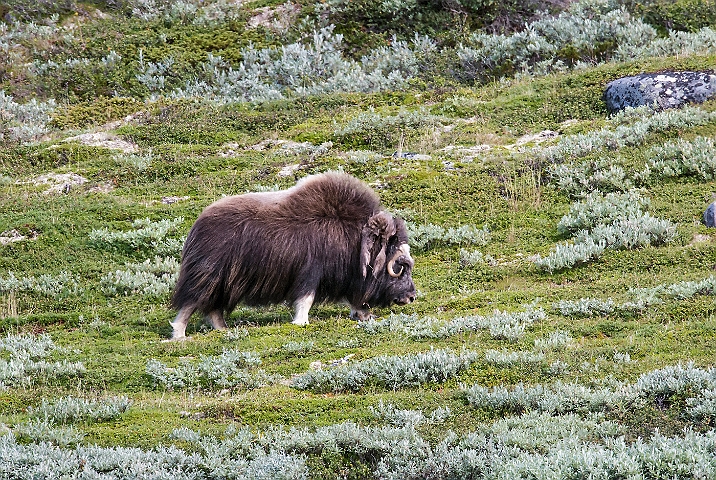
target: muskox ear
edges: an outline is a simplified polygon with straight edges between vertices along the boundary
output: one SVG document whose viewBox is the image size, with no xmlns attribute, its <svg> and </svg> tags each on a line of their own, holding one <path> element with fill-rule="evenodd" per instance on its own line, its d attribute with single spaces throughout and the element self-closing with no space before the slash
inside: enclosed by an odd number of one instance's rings
<svg viewBox="0 0 716 480">
<path fill-rule="evenodd" d="M 381 211 L 370 218 L 362 230 L 361 249 L 361 267 L 363 278 L 367 277 L 367 270 L 370 265 L 373 271 L 373 275 L 382 270 L 385 265 L 386 257 L 386 250 L 389 238 L 396 233 L 396 225 L 393 216 L 385 212 Z"/>
</svg>

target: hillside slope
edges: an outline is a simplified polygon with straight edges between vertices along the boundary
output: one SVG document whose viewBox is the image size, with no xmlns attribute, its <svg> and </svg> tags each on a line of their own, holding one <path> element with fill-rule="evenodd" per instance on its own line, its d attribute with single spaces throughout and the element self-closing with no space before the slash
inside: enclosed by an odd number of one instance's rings
<svg viewBox="0 0 716 480">
<path fill-rule="evenodd" d="M 300 3 L 181 0 L 9 1 L 0 8 L 0 217 L 0 478 L 716 478 L 716 303 L 716 236 L 701 220 L 716 191 L 716 102 L 663 111 L 641 108 L 608 115 L 602 96 L 606 83 L 626 75 L 673 70 L 712 70 L 716 59 L 716 8 L 713 2 L 596 2 L 380 1 Z M 343 305 L 314 305 L 308 327 L 292 326 L 290 307 L 239 308 L 229 316 L 227 331 L 211 331 L 197 315 L 189 324 L 187 342 L 168 342 L 174 313 L 168 306 L 186 233 L 205 206 L 225 195 L 287 188 L 306 175 L 340 169 L 371 184 L 387 209 L 408 221 L 419 298 L 412 304 L 374 311 L 376 319 L 355 323 Z"/>
</svg>

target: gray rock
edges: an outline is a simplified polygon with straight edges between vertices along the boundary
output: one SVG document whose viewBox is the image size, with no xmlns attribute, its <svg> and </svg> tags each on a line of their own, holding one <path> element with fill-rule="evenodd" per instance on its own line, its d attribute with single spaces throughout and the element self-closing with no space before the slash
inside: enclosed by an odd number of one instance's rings
<svg viewBox="0 0 716 480">
<path fill-rule="evenodd" d="M 701 103 L 716 94 L 716 75 L 709 72 L 668 72 L 645 74 L 618 79 L 609 83 L 606 88 L 604 98 L 607 108 L 611 112 L 616 112 L 628 107 L 636 107 L 644 105 L 654 106 L 658 110 L 678 107 L 686 103 Z"/>
<path fill-rule="evenodd" d="M 713 202 L 708 206 L 703 215 L 704 222 L 706 226 L 712 228 L 716 226 L 716 202 Z"/>
</svg>

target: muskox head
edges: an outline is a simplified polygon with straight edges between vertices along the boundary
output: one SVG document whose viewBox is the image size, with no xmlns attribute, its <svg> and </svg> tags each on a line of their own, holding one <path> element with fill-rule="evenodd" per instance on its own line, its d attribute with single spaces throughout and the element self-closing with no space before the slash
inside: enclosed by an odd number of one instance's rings
<svg viewBox="0 0 716 480">
<path fill-rule="evenodd" d="M 410 255 L 407 232 L 404 221 L 385 212 L 379 212 L 371 217 L 363 228 L 361 237 L 360 264 L 364 287 L 362 296 L 358 305 L 353 305 L 355 317 L 362 318 L 367 315 L 366 310 L 372 307 L 385 307 L 394 303 L 402 305 L 412 302 L 416 296 L 416 290 L 411 275 L 414 262 Z"/>
</svg>

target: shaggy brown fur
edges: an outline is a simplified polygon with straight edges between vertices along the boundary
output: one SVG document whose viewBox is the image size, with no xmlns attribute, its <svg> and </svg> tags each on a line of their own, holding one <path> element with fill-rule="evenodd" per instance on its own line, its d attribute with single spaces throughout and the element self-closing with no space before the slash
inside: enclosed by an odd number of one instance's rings
<svg viewBox="0 0 716 480">
<path fill-rule="evenodd" d="M 174 338 L 182 337 L 189 317 L 196 309 L 208 316 L 215 327 L 224 328 L 223 312 L 229 313 L 240 303 L 255 305 L 290 302 L 304 307 L 306 318 L 294 320 L 301 325 L 307 323 L 307 311 L 313 301 L 346 301 L 357 311 L 393 303 L 408 303 L 415 298 L 415 288 L 411 278 L 412 260 L 405 245 L 405 255 L 398 251 L 408 240 L 404 222 L 381 210 L 376 193 L 362 182 L 347 174 L 327 173 L 306 178 L 290 189 L 278 192 L 254 193 L 224 198 L 206 207 L 191 229 L 183 249 L 181 270 L 171 303 L 179 312 L 174 324 Z M 395 255 L 403 272 L 396 278 L 386 273 L 386 262 Z"/>
</svg>

